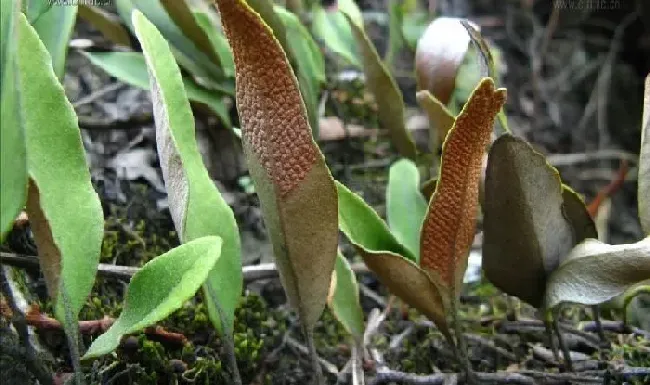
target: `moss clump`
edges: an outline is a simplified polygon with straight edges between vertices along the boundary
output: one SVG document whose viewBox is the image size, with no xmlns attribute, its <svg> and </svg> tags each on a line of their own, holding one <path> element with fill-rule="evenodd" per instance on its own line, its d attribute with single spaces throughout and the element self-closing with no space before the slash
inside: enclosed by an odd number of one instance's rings
<svg viewBox="0 0 650 385">
<path fill-rule="evenodd" d="M 84 363 L 88 380 L 101 378 L 102 383 L 116 377 L 119 384 L 164 384 L 169 383 L 188 384 L 192 383 L 222 385 L 230 384 L 231 380 L 226 367 L 221 340 L 216 334 L 208 318 L 205 306 L 198 295 L 159 324 L 167 330 L 183 334 L 187 337 L 188 343 L 180 347 L 153 340 L 142 334 L 125 338 L 116 352 L 89 363 Z M 244 383 L 251 383 L 259 373 L 259 368 L 270 351 L 279 345 L 287 329 L 286 323 L 279 312 L 271 312 L 259 295 L 245 295 L 236 311 L 235 331 L 234 336 L 236 360 Z M 271 375 L 266 375 L 259 379 L 262 384 L 271 384 Z"/>
</svg>

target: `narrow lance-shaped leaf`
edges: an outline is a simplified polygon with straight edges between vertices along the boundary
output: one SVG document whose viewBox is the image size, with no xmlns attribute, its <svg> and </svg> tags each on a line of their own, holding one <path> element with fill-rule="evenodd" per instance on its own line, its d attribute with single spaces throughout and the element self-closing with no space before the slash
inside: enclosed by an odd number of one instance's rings
<svg viewBox="0 0 650 385">
<path fill-rule="evenodd" d="M 416 93 L 416 98 L 421 108 L 425 110 L 429 121 L 429 135 L 430 151 L 436 156 L 440 146 L 444 141 L 449 131 L 453 126 L 455 118 L 445 105 L 437 99 L 427 90 L 421 90 Z"/>
<path fill-rule="evenodd" d="M 363 24 L 346 13 L 344 14 L 351 26 L 354 36 L 363 56 L 364 71 L 366 78 L 366 85 L 374 96 L 378 108 L 377 113 L 380 124 L 390 132 L 392 143 L 402 156 L 415 161 L 417 156 L 416 146 L 405 125 L 404 110 L 404 104 L 402 94 L 394 79 L 383 63 L 375 48 L 363 28 Z"/>
<path fill-rule="evenodd" d="M 644 105 L 641 130 L 641 146 L 639 160 L 638 187 L 638 209 L 642 227 L 646 234 L 650 234 L 650 74 L 648 74 L 645 80 Z"/>
<path fill-rule="evenodd" d="M 192 241 L 179 246 L 161 255 L 146 263 L 132 278 L 128 287 L 123 310 L 113 325 L 103 334 L 94 341 L 83 359 L 87 359 L 110 353 L 118 347 L 122 336 L 139 331 L 165 318 L 174 311 L 182 306 L 184 302 L 194 295 L 215 265 L 221 257 L 221 239 L 216 236 L 207 236 Z"/>
<path fill-rule="evenodd" d="M 26 152 L 23 122 L 20 113 L 20 95 L 17 87 L 16 48 L 17 35 L 16 20 L 19 13 L 19 3 L 12 0 L 1 0 L 2 34 L 1 69 L 0 100 L 2 113 L 0 117 L 0 164 L 2 168 L 0 175 L 0 242 L 4 239 L 5 233 L 10 229 L 13 222 L 25 204 L 26 196 L 27 177 Z"/>
<path fill-rule="evenodd" d="M 19 7 L 20 3 L 12 0 L 1 0 L 0 5 L 1 28 L 0 55 L 0 80 L 2 80 L 2 85 L 5 85 L 5 71 L 11 66 L 10 61 L 13 56 L 13 48 L 15 40 L 15 20 L 19 11 Z M 4 90 L 4 86 L 0 90 L 0 98 Z"/>
<path fill-rule="evenodd" d="M 234 322 L 234 312 L 241 293 L 242 283 L 240 244 L 238 229 L 233 213 L 218 191 L 214 183 L 210 178 L 204 165 L 195 139 L 194 120 L 184 89 L 180 71 L 174 60 L 168 44 L 152 23 L 147 20 L 141 12 L 135 11 L 133 15 L 133 22 L 136 34 L 142 46 L 150 76 L 156 131 L 157 147 L 169 200 L 171 215 L 182 243 L 206 236 L 217 235 L 223 240 L 221 256 L 208 276 L 204 286 L 210 318 L 220 332 L 230 335 Z"/>
<path fill-rule="evenodd" d="M 347 259 L 338 251 L 335 268 L 332 274 L 332 279 L 328 299 L 328 304 L 334 315 L 349 333 L 358 341 L 363 340 L 364 330 L 364 314 L 360 304 L 358 283 L 355 275 Z"/>
<path fill-rule="evenodd" d="M 46 47 L 50 54 L 55 73 L 59 79 L 63 79 L 65 62 L 67 57 L 68 45 L 75 23 L 78 9 L 77 5 L 67 4 L 69 5 L 52 4 L 47 11 L 40 15 L 33 25 L 43 43 Z"/>
<path fill-rule="evenodd" d="M 92 287 L 99 259 L 103 235 L 103 213 L 99 198 L 93 189 L 75 113 L 52 68 L 52 60 L 34 28 L 29 25 L 24 15 L 20 14 L 18 20 L 18 28 L 20 39 L 16 53 L 19 77 L 20 103 L 25 132 L 27 155 L 27 168 L 29 177 L 26 209 L 38 251 L 41 268 L 44 274 L 49 295 L 53 298 L 55 316 L 64 325 L 73 366 L 77 375 L 76 384 L 82 383 L 79 361 L 78 314 Z"/>
<path fill-rule="evenodd" d="M 85 54 L 91 62 L 104 70 L 109 74 L 124 82 L 136 87 L 144 89 L 149 89 L 149 81 L 145 59 L 143 54 L 136 52 L 86 52 Z M 183 77 L 183 84 L 188 97 L 192 100 L 207 105 L 221 120 L 226 127 L 231 127 L 231 122 L 228 111 L 225 106 L 222 100 L 222 95 L 214 91 L 209 91 L 197 85 L 194 81 L 187 77 Z M 226 94 L 234 94 L 234 89 L 225 87 L 220 90 Z"/>
<path fill-rule="evenodd" d="M 215 51 L 219 57 L 221 67 L 225 76 L 229 78 L 234 77 L 234 65 L 232 53 L 228 43 L 221 29 L 220 24 L 217 30 L 211 14 L 207 12 L 195 11 L 194 16 L 198 24 L 203 30 L 208 37 Z"/>
<path fill-rule="evenodd" d="M 401 1 L 389 0 L 387 5 L 388 9 L 389 25 L 388 47 L 384 56 L 384 61 L 388 69 L 390 70 L 394 69 L 394 62 L 395 58 L 400 52 L 404 44 L 404 41 L 402 33 L 402 26 L 404 22 L 404 6 Z"/>
<path fill-rule="evenodd" d="M 461 23 L 466 30 L 480 57 L 479 64 L 481 69 L 480 72 L 480 77 L 487 76 L 494 79 L 498 79 L 498 75 L 494 58 L 490 49 L 490 48 L 477 27 L 466 20 L 462 20 Z M 507 117 L 502 107 L 497 116 L 503 132 L 510 132 L 507 121 Z"/>
<path fill-rule="evenodd" d="M 220 66 L 221 62 L 220 57 L 214 49 L 209 37 L 204 30 L 198 23 L 188 1 L 184 0 L 160 0 L 161 5 L 165 8 L 170 17 L 187 38 L 191 40 L 199 50 L 203 52 L 215 65 Z"/>
<path fill-rule="evenodd" d="M 120 22 L 119 18 L 99 7 L 90 5 L 80 4 L 78 11 L 78 15 L 97 29 L 109 40 L 116 44 L 126 46 L 131 46 L 131 41 L 128 32 Z"/>
<path fill-rule="evenodd" d="M 479 84 L 457 118 L 444 143 L 439 177 L 434 194 L 429 202 L 429 210 L 422 226 L 420 266 L 452 296 L 450 299 L 455 300 L 460 293 L 463 278 L 467 265 L 468 254 L 474 238 L 478 205 L 479 187 L 483 157 L 490 142 L 494 118 L 506 99 L 506 89 L 495 90 L 494 84 L 491 78 L 484 78 Z"/>
<path fill-rule="evenodd" d="M 312 21 L 311 28 L 315 38 L 322 42 L 326 47 L 354 67 L 361 67 L 361 63 L 358 57 L 358 49 L 349 24 L 342 13 L 331 9 L 326 10 L 319 4 L 314 4 L 312 8 Z M 350 0 L 342 0 L 337 3 L 339 9 L 353 16 L 354 20 L 359 20 L 359 23 L 363 23 L 360 11 L 354 1 Z"/>
<path fill-rule="evenodd" d="M 64 291 L 68 297 L 69 311 L 76 316 L 92 286 L 98 261 L 103 234 L 103 214 L 99 199 L 92 186 L 75 113 L 52 69 L 50 56 L 35 31 L 21 14 L 18 24 L 21 44 L 17 46 L 22 115 L 24 120 L 28 157 L 29 188 L 27 210 L 35 237 L 49 293 L 56 300 L 55 313 L 59 319 L 63 319 L 64 305 L 61 296 Z"/>
<path fill-rule="evenodd" d="M 411 261 L 417 261 L 417 257 L 396 238 L 391 232 L 386 224 L 373 209 L 364 202 L 362 198 L 352 192 L 341 183 L 336 182 L 339 199 L 338 213 L 340 230 L 347 236 L 354 245 L 368 252 L 378 252 L 387 251 L 401 256 Z"/>
<path fill-rule="evenodd" d="M 573 238 L 573 229 L 563 213 L 563 190 L 559 174 L 556 169 L 549 165 L 541 154 L 535 152 L 529 144 L 522 140 L 507 134 L 498 138 L 494 143 L 489 153 L 485 184 L 483 265 L 487 278 L 497 287 L 507 293 L 518 297 L 536 307 L 542 306 L 547 277 L 568 253 L 574 245 Z"/>
<path fill-rule="evenodd" d="M 419 172 L 415 163 L 407 159 L 401 159 L 395 163 L 390 167 L 388 184 L 386 193 L 387 215 L 388 224 L 392 232 L 400 242 L 404 245 L 418 258 L 420 254 L 420 232 L 423 220 L 426 214 L 427 208 L 427 202 L 419 190 L 419 183 L 420 179 Z"/>
<path fill-rule="evenodd" d="M 276 13 L 284 23 L 287 34 L 288 51 L 294 61 L 300 89 L 308 113 L 310 125 L 312 128 L 314 137 L 318 137 L 319 118 L 318 114 L 319 104 L 319 99 L 321 87 L 326 82 L 324 63 L 324 59 L 319 48 L 314 41 L 309 32 L 295 15 L 278 6 L 274 8 Z"/>
<path fill-rule="evenodd" d="M 453 342 L 448 328 L 442 296 L 436 285 L 432 282 L 427 273 L 418 267 L 415 256 L 394 237 L 383 220 L 358 196 L 350 191 L 343 185 L 337 182 L 337 186 L 339 198 L 339 225 L 341 230 L 349 239 L 363 259 L 366 264 L 378 277 L 381 282 L 388 287 L 390 291 L 433 321 L 449 341 Z"/>
<path fill-rule="evenodd" d="M 347 259 L 338 251 L 334 272 L 332 272 L 332 278 L 328 300 L 328 305 L 335 317 L 352 336 L 353 340 L 351 359 L 352 384 L 357 385 L 364 385 L 364 373 L 362 365 L 363 358 L 364 322 L 364 313 L 360 303 L 358 282 L 354 273 Z"/>
<path fill-rule="evenodd" d="M 30 24 L 33 24 L 40 16 L 46 12 L 53 6 L 52 1 L 44 0 L 25 0 L 21 2 L 18 2 L 22 7 L 21 11 L 25 14 Z"/>
<path fill-rule="evenodd" d="M 594 305 L 602 303 L 623 293 L 632 286 L 646 280 L 650 279 L 650 237 L 635 244 L 615 245 L 604 244 L 597 240 L 590 239 L 575 247 L 567 258 L 549 278 L 546 293 L 545 308 L 553 308 L 563 302 L 570 302 L 588 305 Z"/>
<path fill-rule="evenodd" d="M 176 25 L 160 2 L 161 1 L 141 0 L 114 0 L 118 13 L 127 26 L 133 31 L 132 18 L 132 12 L 136 9 L 143 13 L 159 30 L 171 45 L 176 60 L 196 78 L 199 78 L 212 86 L 214 82 L 221 80 L 223 76 L 223 72 L 221 68 L 213 63 L 208 56 L 197 47 L 192 40 L 187 37 L 180 28 Z"/>
<path fill-rule="evenodd" d="M 261 202 L 266 224 L 269 230 L 280 275 L 290 302 L 298 311 L 301 321 L 309 333 L 324 308 L 336 257 L 337 243 L 337 197 L 334 183 L 323 157 L 313 139 L 296 79 L 281 47 L 269 28 L 243 0 L 217 0 L 225 33 L 233 50 L 237 75 L 236 88 L 237 107 L 242 124 L 242 141 L 249 169 Z"/>
</svg>

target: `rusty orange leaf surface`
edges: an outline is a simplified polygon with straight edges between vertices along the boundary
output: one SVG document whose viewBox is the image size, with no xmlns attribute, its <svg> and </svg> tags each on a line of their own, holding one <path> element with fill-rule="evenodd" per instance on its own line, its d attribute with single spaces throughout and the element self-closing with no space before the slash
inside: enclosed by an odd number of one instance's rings
<svg viewBox="0 0 650 385">
<path fill-rule="evenodd" d="M 289 302 L 298 312 L 304 326 L 311 331 L 324 308 L 336 259 L 338 240 L 338 205 L 336 188 L 323 156 L 313 139 L 307 113 L 296 78 L 283 49 L 272 30 L 244 0 L 216 0 L 224 31 L 233 51 L 236 76 L 236 101 L 242 128 L 242 142 L 249 170 L 259 197 L 264 219 L 272 241 L 275 258 Z"/>
<path fill-rule="evenodd" d="M 250 11 L 239 4 L 241 0 L 217 0 L 224 29 L 230 43 L 236 64 L 237 106 L 243 129 L 242 134 L 264 169 L 284 197 L 303 180 L 316 160 L 317 150 L 312 144 L 311 130 L 307 121 L 303 102 L 297 88 L 297 81 L 287 62 L 285 54 L 269 27 L 258 18 L 252 17 Z"/>
<path fill-rule="evenodd" d="M 429 273 L 434 280 L 457 293 L 467 265 L 467 256 L 474 237 L 478 203 L 480 177 L 482 170 L 482 160 L 490 142 L 495 116 L 506 101 L 506 89 L 496 89 L 492 78 L 484 78 L 477 87 L 455 122 L 444 143 L 439 180 L 434 194 L 429 203 L 429 210 L 422 225 L 420 266 Z"/>
</svg>

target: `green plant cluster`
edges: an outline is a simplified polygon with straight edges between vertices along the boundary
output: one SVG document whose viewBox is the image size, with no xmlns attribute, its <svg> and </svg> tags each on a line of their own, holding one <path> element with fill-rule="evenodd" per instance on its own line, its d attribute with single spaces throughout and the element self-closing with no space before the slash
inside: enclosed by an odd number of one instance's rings
<svg viewBox="0 0 650 385">
<path fill-rule="evenodd" d="M 483 269 L 495 287 L 540 309 L 550 337 L 564 303 L 595 306 L 623 294 L 627 303 L 650 278 L 650 238 L 628 245 L 610 245 L 598 240 L 598 233 L 581 197 L 562 181 L 557 170 L 527 142 L 510 134 L 505 113 L 506 89 L 495 87 L 498 78 L 492 52 L 477 30 L 464 19 L 435 18 L 415 43 L 417 98 L 430 120 L 428 153 L 417 147 L 406 125 L 404 98 L 392 72 L 395 53 L 414 38 L 401 23 L 419 13 L 417 2 L 390 3 L 390 47 L 382 58 L 365 31 L 363 15 L 353 0 L 340 0 L 335 11 L 314 4 L 304 8 L 294 1 L 288 10 L 269 0 L 216 0 L 217 10 L 200 2 L 117 0 L 118 19 L 96 6 L 54 7 L 51 2 L 2 0 L 2 155 L 0 228 L 2 239 L 22 210 L 30 221 L 49 298 L 42 307 L 63 325 L 76 385 L 94 381 L 157 383 L 164 381 L 243 384 L 259 374 L 256 366 L 289 328 L 255 296 L 244 296 L 240 238 L 234 214 L 209 176 L 196 142 L 192 104 L 205 106 L 239 136 L 272 241 L 277 267 L 290 304 L 298 315 L 317 384 L 325 384 L 317 356 L 342 357 L 332 350 L 348 332 L 357 364 L 362 358 L 364 320 L 355 273 L 337 248 L 340 229 L 369 268 L 404 302 L 433 321 L 437 329 L 417 330 L 416 340 L 404 339 L 407 355 L 399 358 L 401 367 L 424 373 L 434 369 L 431 340 L 441 333 L 470 383 L 474 372 L 460 319 L 481 314 L 482 310 L 460 305 L 464 274 L 478 219 L 483 220 Z M 109 52 L 85 52 L 91 61 L 125 82 L 151 91 L 158 149 L 174 231 L 163 235 L 144 221 L 130 227 L 117 207 L 105 221 L 100 200 L 91 182 L 75 111 L 60 83 L 69 38 L 77 12 L 122 48 Z M 389 167 L 386 222 L 358 195 L 333 178 L 318 145 L 320 94 L 327 79 L 322 49 L 344 65 L 363 71 L 364 80 L 333 96 L 329 106 L 337 114 L 360 116 L 359 124 L 385 128 L 400 159 Z M 646 105 L 642 126 L 639 172 L 639 217 L 647 233 L 650 213 L 646 200 L 650 178 L 650 106 Z M 470 87 L 459 114 L 449 112 L 458 73 L 469 47 L 475 47 L 479 75 Z M 110 288 L 107 279 L 95 276 L 99 262 L 139 266 L 126 290 Z M 184 347 L 171 347 L 138 333 L 157 323 L 189 338 Z M 116 316 L 113 326 L 92 340 L 79 336 L 78 319 Z M 619 354 L 624 359 L 644 364 L 622 344 Z M 231 122 L 228 105 L 236 106 L 241 128 Z M 646 83 L 646 98 L 650 101 L 650 75 Z M 571 371 L 570 355 L 565 354 L 564 365 Z M 311 22 L 302 22 L 305 11 L 311 12 Z M 258 382 L 276 381 L 270 373 Z M 504 310 L 497 302 L 494 313 Z"/>
</svg>

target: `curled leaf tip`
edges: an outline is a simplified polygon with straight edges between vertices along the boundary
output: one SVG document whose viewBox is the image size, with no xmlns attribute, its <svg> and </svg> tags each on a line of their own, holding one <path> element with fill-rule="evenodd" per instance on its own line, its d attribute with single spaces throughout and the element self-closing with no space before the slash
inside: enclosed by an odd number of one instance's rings
<svg viewBox="0 0 650 385">
<path fill-rule="evenodd" d="M 438 275 L 445 284 L 453 287 L 462 276 L 466 266 L 466 257 L 473 240 L 478 203 L 479 186 L 483 156 L 490 141 L 494 119 L 506 100 L 506 89 L 496 89 L 492 78 L 485 78 L 479 84 L 457 118 L 444 143 L 439 182 L 429 204 L 429 211 L 423 224 L 421 240 L 421 255 L 420 264 L 426 270 Z"/>
<path fill-rule="evenodd" d="M 224 30 L 232 47 L 236 69 L 236 93 L 237 107 L 241 120 L 243 137 L 278 190 L 281 196 L 285 196 L 290 192 L 306 177 L 317 157 L 317 150 L 313 145 L 310 126 L 306 117 L 306 110 L 298 88 L 298 82 L 279 43 L 268 26 L 264 24 L 254 11 L 243 0 L 216 0 L 220 12 Z"/>
</svg>

